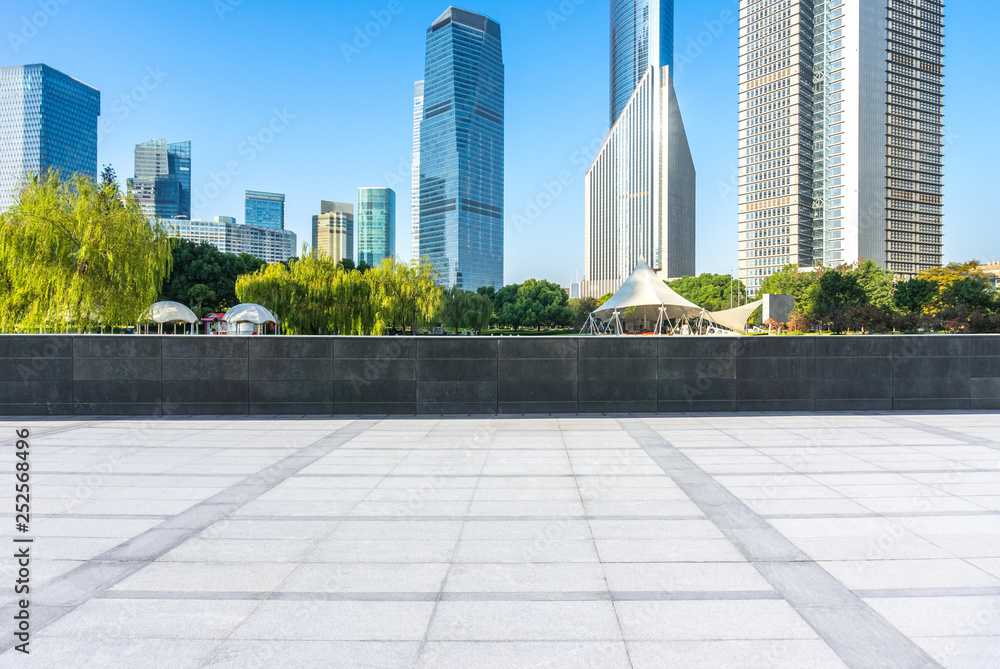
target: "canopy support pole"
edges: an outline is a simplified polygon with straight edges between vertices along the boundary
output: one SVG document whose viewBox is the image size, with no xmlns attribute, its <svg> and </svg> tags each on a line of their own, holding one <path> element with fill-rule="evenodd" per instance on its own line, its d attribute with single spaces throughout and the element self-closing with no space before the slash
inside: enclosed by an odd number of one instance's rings
<svg viewBox="0 0 1000 669">
<path fill-rule="evenodd" d="M 655 335 L 659 336 L 663 334 L 662 329 L 664 322 L 665 313 L 665 308 L 661 306 L 659 309 L 659 314 L 658 319 L 654 333 Z"/>
</svg>

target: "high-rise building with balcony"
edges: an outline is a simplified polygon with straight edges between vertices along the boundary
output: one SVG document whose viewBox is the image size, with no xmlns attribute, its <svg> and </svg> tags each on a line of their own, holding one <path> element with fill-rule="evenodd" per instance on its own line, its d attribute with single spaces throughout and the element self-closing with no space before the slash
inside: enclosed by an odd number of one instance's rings
<svg viewBox="0 0 1000 669">
<path fill-rule="evenodd" d="M 332 259 L 338 262 L 342 260 L 354 260 L 354 230 L 355 224 L 353 204 L 321 201 L 321 215 L 314 216 L 312 225 L 313 237 L 313 249 L 322 256 Z"/>
<path fill-rule="evenodd" d="M 696 206 L 696 174 L 672 80 L 673 44 L 673 0 L 612 0 L 610 45 L 611 61 L 610 99 L 611 128 L 586 177 L 585 277 L 579 289 L 585 297 L 597 297 L 618 290 L 642 259 L 664 280 L 695 274 Z"/>
<path fill-rule="evenodd" d="M 942 263 L 943 51 L 943 1 L 937 0 L 785 0 L 741 0 L 739 271 L 751 294 L 756 294 L 767 277 L 789 264 L 835 266 L 870 259 L 901 276 L 911 276 Z"/>
<path fill-rule="evenodd" d="M 245 223 L 252 226 L 283 230 L 285 223 L 285 194 L 254 191 L 246 191 L 245 198 Z"/>
<path fill-rule="evenodd" d="M 364 262 L 373 267 L 380 265 L 385 258 L 394 258 L 396 238 L 396 194 L 391 188 L 360 188 L 356 220 L 358 240 L 358 263 Z"/>
<path fill-rule="evenodd" d="M 21 66 L 0 68 L 0 212 L 12 206 L 17 192 L 29 175 L 42 175 L 54 169 L 65 179 L 81 174 L 92 179 L 97 179 L 97 139 L 100 110 L 100 91 L 44 64 Z"/>
<path fill-rule="evenodd" d="M 146 216 L 153 218 L 179 219 L 191 217 L 191 142 L 167 144 L 166 140 L 154 140 L 135 147 L 134 177 L 128 181 L 128 187 L 139 203 Z"/>
<path fill-rule="evenodd" d="M 411 262 L 416 263 L 420 261 L 420 237 L 419 233 L 420 227 L 420 129 L 423 117 L 424 81 L 415 82 L 414 91 L 413 153 L 413 158 L 411 172 Z"/>
<path fill-rule="evenodd" d="M 269 263 L 284 262 L 295 256 L 297 238 L 294 232 L 237 224 L 232 217 L 219 216 L 212 221 L 181 219 L 160 219 L 169 236 L 185 239 L 198 243 L 209 243 L 224 253 L 239 254 L 248 254 Z"/>
<path fill-rule="evenodd" d="M 488 17 L 451 6 L 427 30 L 423 107 L 419 136 L 420 172 L 418 257 L 427 258 L 435 266 L 441 284 L 471 290 L 486 286 L 502 287 L 504 263 L 504 96 L 505 76 L 500 25 Z"/>
</svg>

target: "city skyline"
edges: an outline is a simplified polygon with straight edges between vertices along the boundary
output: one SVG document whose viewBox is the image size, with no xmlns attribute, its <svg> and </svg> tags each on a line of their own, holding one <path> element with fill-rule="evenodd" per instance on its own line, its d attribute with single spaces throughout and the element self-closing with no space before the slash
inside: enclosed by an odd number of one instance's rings
<svg viewBox="0 0 1000 669">
<path fill-rule="evenodd" d="M 414 50 L 411 26 L 420 25 L 416 41 L 443 5 L 423 2 L 409 4 L 386 25 L 368 45 L 333 65 L 325 81 L 343 82 L 385 71 L 398 122 L 385 124 L 386 114 L 370 119 L 398 138 L 364 154 L 349 173 L 338 168 L 324 174 L 302 157 L 313 152 L 312 140 L 320 134 L 314 120 L 286 86 L 271 87 L 251 112 L 232 110 L 177 114 L 177 104 L 201 96 L 209 85 L 220 86 L 226 96 L 239 69 L 231 60 L 212 55 L 219 68 L 191 68 L 143 50 L 141 66 L 126 68 L 100 57 L 59 22 L 75 20 L 70 5 L 16 53 L 9 48 L 4 64 L 42 61 L 104 92 L 100 165 L 111 164 L 124 176 L 131 161 L 120 158 L 149 137 L 190 136 L 200 157 L 193 168 L 195 218 L 237 213 L 243 189 L 261 188 L 289 193 L 288 227 L 303 235 L 317 199 L 331 196 L 351 202 L 353 190 L 367 182 L 396 188 L 401 213 L 409 210 L 404 183 L 409 178 L 413 82 L 419 78 L 419 49 Z M 582 268 L 583 180 L 579 165 L 588 163 L 607 117 L 607 3 L 584 3 L 567 17 L 555 2 L 522 16 L 493 1 L 466 6 L 494 17 L 505 29 L 523 37 L 505 56 L 520 86 L 507 94 L 511 115 L 507 173 L 507 284 L 535 276 L 566 284 Z M 677 2 L 677 88 L 701 182 L 699 194 L 699 234 L 698 271 L 729 272 L 736 267 L 736 140 L 737 2 L 686 3 Z M 978 92 L 969 81 L 996 62 L 996 49 L 989 44 L 973 54 L 967 46 L 997 7 L 985 3 L 974 8 L 948 6 L 946 129 L 946 214 L 945 261 L 976 257 L 987 262 L 1000 254 L 994 214 L 974 195 L 984 191 L 995 171 L 992 161 L 976 155 L 997 143 L 972 95 Z M 253 31 L 264 18 L 259 11 L 240 5 L 220 19 L 211 11 L 217 33 Z M 343 44 L 352 44 L 352 32 L 384 8 L 376 3 L 355 8 L 335 2 L 332 9 L 344 16 Z M 367 127 L 364 113 L 337 113 L 335 127 Z M 1 11 L 17 26 L 31 5 L 18 3 Z M 526 77 L 528 61 L 549 56 L 539 77 Z M 335 141 L 351 145 L 349 134 L 371 138 L 360 130 L 333 133 Z M 560 60 L 553 53 L 573 45 L 591 44 Z M 215 197 L 206 197 L 206 187 L 228 182 Z M 525 107 L 542 108 L 538 116 L 525 123 Z M 398 254 L 407 258 L 405 235 L 399 235 Z M 578 60 L 581 73 L 570 73 L 569 62 Z M 226 168 L 231 161 L 241 172 L 233 175 Z M 385 175 L 397 175 L 397 184 L 386 183 Z M 558 179 L 566 171 L 568 186 Z M 167 26 L 173 19 L 160 12 Z M 252 133 L 258 141 L 244 144 Z M 119 29 L 130 22 L 119 18 Z"/>
</svg>

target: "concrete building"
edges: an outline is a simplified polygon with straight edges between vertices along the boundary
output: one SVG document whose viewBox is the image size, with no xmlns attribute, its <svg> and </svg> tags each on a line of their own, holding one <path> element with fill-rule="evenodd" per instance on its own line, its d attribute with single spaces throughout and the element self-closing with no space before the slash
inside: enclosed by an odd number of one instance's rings
<svg viewBox="0 0 1000 669">
<path fill-rule="evenodd" d="M 791 0 L 784 2 L 741 0 L 739 236 L 740 278 L 754 295 L 766 278 L 787 264 L 835 266 L 870 259 L 906 278 L 942 263 L 942 195 L 943 1 L 928 0 L 912 3 L 889 0 Z"/>
<path fill-rule="evenodd" d="M 411 171 L 411 262 L 415 264 L 421 260 L 420 253 L 420 137 L 420 128 L 423 117 L 424 81 L 415 82 L 414 91 L 413 151 L 413 159 Z"/>
<path fill-rule="evenodd" d="M 211 244 L 224 253 L 252 255 L 269 263 L 286 261 L 295 256 L 297 240 L 296 235 L 290 231 L 236 224 L 232 217 L 218 217 L 213 221 L 178 219 L 160 219 L 170 236 L 186 239 L 198 243 L 203 242 Z"/>
<path fill-rule="evenodd" d="M 245 221 L 247 225 L 278 230 L 283 230 L 285 223 L 285 195 L 283 194 L 255 191 L 246 191 L 245 198 Z"/>
<path fill-rule="evenodd" d="M 486 286 L 502 287 L 504 264 L 504 96 L 505 76 L 500 25 L 488 17 L 451 7 L 427 30 L 423 109 L 419 141 L 420 198 L 419 243 L 418 255 L 434 265 L 441 284 L 471 290 Z"/>
<path fill-rule="evenodd" d="M 663 280 L 695 274 L 696 210 L 696 174 L 672 80 L 673 44 L 673 0 L 612 0 L 610 114 L 612 126 L 586 177 L 585 276 L 580 286 L 583 297 L 599 297 L 619 289 L 640 261 L 645 261 Z"/>
<path fill-rule="evenodd" d="M 13 206 L 15 195 L 30 174 L 42 175 L 54 169 L 66 180 L 78 173 L 92 179 L 97 179 L 97 137 L 100 112 L 100 94 L 98 90 L 44 64 L 0 68 L 0 212 Z"/>
<path fill-rule="evenodd" d="M 317 251 L 322 255 L 338 261 L 345 260 L 354 260 L 354 205 L 327 201 L 321 201 L 321 214 L 313 217 L 313 249 Z"/>
<path fill-rule="evenodd" d="M 191 141 L 167 144 L 166 140 L 155 140 L 135 146 L 134 177 L 127 182 L 129 190 L 135 197 L 147 217 L 175 219 L 191 217 Z"/>
</svg>

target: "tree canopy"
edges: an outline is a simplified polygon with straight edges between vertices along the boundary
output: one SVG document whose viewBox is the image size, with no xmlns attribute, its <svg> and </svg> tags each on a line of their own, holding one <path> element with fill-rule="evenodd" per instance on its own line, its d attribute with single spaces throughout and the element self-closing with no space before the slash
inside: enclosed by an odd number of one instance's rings
<svg viewBox="0 0 1000 669">
<path fill-rule="evenodd" d="M 17 196 L 13 207 L 0 215 L 0 331 L 71 327 L 80 331 L 99 326 L 122 326 L 136 323 L 148 307 L 155 302 L 171 265 L 170 243 L 163 228 L 148 221 L 134 197 L 122 192 L 111 169 L 106 168 L 100 184 L 80 175 L 65 181 L 55 171 L 31 177 Z"/>
<path fill-rule="evenodd" d="M 569 327 L 574 323 L 576 316 L 569 304 L 569 299 L 565 290 L 556 284 L 547 281 L 531 279 L 522 284 L 506 286 L 496 293 L 494 304 L 497 319 L 500 325 L 515 328 Z"/>
<path fill-rule="evenodd" d="M 735 280 L 729 275 L 725 275 L 704 273 L 696 277 L 684 277 L 666 284 L 684 298 L 709 311 L 722 311 L 746 303 L 746 289 L 742 281 Z"/>
<path fill-rule="evenodd" d="M 172 251 L 172 270 L 161 292 L 160 299 L 179 302 L 192 307 L 200 317 L 210 312 L 224 312 L 239 303 L 236 291 L 236 282 L 240 276 L 257 272 L 265 263 L 256 257 L 245 254 L 240 255 L 223 253 L 209 243 L 198 243 L 182 239 L 172 239 L 171 243 Z"/>
<path fill-rule="evenodd" d="M 441 290 L 434 285 L 432 270 L 426 265 L 414 268 L 387 258 L 381 266 L 362 273 L 358 270 L 346 270 L 343 264 L 314 253 L 286 264 L 270 264 L 255 273 L 239 277 L 235 291 L 241 301 L 257 303 L 272 311 L 280 321 L 284 331 L 291 334 L 381 335 L 398 325 L 415 327 L 418 322 L 425 322 L 436 312 Z"/>
</svg>

